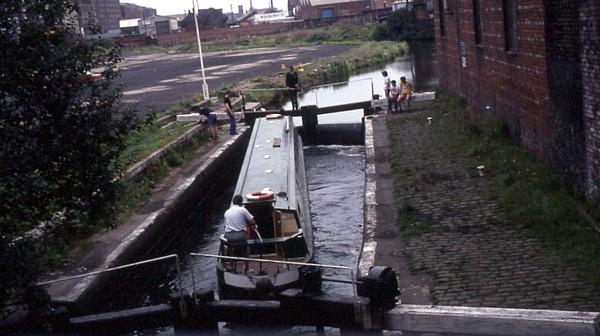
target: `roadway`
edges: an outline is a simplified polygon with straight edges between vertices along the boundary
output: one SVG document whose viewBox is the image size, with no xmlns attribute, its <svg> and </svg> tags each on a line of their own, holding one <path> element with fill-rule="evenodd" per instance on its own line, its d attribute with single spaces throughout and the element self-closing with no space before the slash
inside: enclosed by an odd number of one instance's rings
<svg viewBox="0 0 600 336">
<path fill-rule="evenodd" d="M 137 110 L 139 114 L 147 114 L 166 110 L 181 101 L 202 93 L 202 74 L 198 54 L 187 53 L 185 54 L 158 54 L 129 56 L 120 64 L 121 76 L 124 86 L 123 101 Z M 279 71 L 282 64 L 290 64 L 307 63 L 317 59 L 337 55 L 350 49 L 352 46 L 340 45 L 321 45 L 317 46 L 290 48 L 264 48 L 239 51 L 213 52 L 204 54 L 204 61 L 206 80 L 211 91 L 226 83 L 232 83 L 256 76 L 273 74 Z"/>
</svg>

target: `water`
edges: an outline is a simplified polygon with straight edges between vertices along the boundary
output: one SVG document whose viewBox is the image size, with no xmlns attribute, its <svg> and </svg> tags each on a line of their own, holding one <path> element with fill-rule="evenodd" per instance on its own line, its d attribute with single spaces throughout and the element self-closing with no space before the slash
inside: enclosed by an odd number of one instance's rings
<svg viewBox="0 0 600 336">
<path fill-rule="evenodd" d="M 305 148 L 305 161 L 315 241 L 315 259 L 317 263 L 351 267 L 355 270 L 357 264 L 363 237 L 364 173 L 364 146 L 312 146 Z M 352 295 L 352 289 L 350 285 L 324 282 L 324 290 L 329 293 Z M 348 271 L 340 270 L 325 270 L 324 276 L 349 280 L 350 276 Z"/>
<path fill-rule="evenodd" d="M 364 172 L 364 146 L 311 146 L 304 148 L 305 161 L 313 227 L 315 240 L 315 262 L 349 267 L 356 269 L 363 236 Z M 234 185 L 230 180 L 224 188 L 225 192 L 218 198 L 224 205 L 214 206 L 214 212 L 203 218 L 190 217 L 191 222 L 205 225 L 194 225 L 177 244 L 178 249 L 184 249 L 191 244 L 190 252 L 196 252 L 216 254 L 219 248 L 218 237 L 222 233 L 224 225 L 222 215 L 232 195 Z M 194 271 L 196 288 L 217 288 L 215 264 L 214 259 L 195 258 L 188 257 L 184 262 L 182 273 L 183 286 L 188 292 L 192 290 L 191 276 Z M 221 323 L 219 329 L 222 336 L 239 335 L 315 335 L 315 327 L 283 327 L 261 328 Z M 323 291 L 344 295 L 353 295 L 352 287 L 348 284 L 324 282 Z M 137 335 L 174 335 L 173 327 L 135 332 Z M 349 272 L 341 270 L 326 270 L 323 276 L 347 280 L 351 279 Z M 161 288 L 176 288 L 174 273 L 170 272 L 171 278 L 158 286 Z M 339 330 L 332 328 L 325 328 L 325 335 L 339 335 Z"/>
<path fill-rule="evenodd" d="M 436 91 L 438 82 L 436 72 L 435 51 L 433 42 L 411 43 L 410 55 L 398 59 L 378 69 L 371 69 L 362 73 L 350 76 L 347 83 L 310 89 L 299 95 L 298 100 L 300 106 L 309 105 L 316 105 L 320 107 L 325 107 L 345 103 L 357 102 L 370 100 L 373 94 L 383 95 L 383 78 L 380 71 L 386 70 L 390 79 L 395 80 L 399 83 L 401 75 L 413 84 L 415 92 Z M 360 123 L 363 115 L 363 110 L 348 111 L 317 116 L 319 123 Z M 295 118 L 293 122 L 297 125 L 302 125 L 301 118 Z M 284 110 L 291 110 L 291 105 L 288 101 L 284 106 Z"/>
</svg>

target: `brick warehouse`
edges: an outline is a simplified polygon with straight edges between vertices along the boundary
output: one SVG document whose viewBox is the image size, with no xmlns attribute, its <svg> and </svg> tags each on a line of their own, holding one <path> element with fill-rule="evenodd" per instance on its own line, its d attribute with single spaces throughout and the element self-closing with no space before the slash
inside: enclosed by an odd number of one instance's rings
<svg viewBox="0 0 600 336">
<path fill-rule="evenodd" d="M 549 162 L 577 189 L 586 192 L 590 197 L 599 198 L 600 192 L 600 1 L 594 0 L 435 0 L 435 31 L 440 85 L 445 90 L 462 95 L 475 110 L 506 122 L 513 137 L 532 154 Z"/>
</svg>

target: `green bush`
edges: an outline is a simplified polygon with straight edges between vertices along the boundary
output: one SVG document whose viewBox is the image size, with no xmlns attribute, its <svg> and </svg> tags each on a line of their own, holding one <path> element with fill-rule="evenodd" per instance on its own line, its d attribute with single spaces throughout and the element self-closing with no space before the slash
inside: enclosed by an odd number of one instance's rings
<svg viewBox="0 0 600 336">
<path fill-rule="evenodd" d="M 380 24 L 376 25 L 372 33 L 371 38 L 376 41 L 390 40 L 390 34 L 389 29 L 387 24 L 383 24 Z"/>
<path fill-rule="evenodd" d="M 0 48 L 2 55 L 0 66 L 0 139 L 1 145 L 0 158 L 0 168 L 0 258 L 11 265 L 4 264 L 0 285 L 0 301 L 9 299 L 14 290 L 22 289 L 33 283 L 45 263 L 41 251 L 15 252 L 11 244 L 26 231 L 53 220 L 60 213 L 60 230 L 47 243 L 61 244 L 111 218 L 118 189 L 113 177 L 120 173 L 121 166 L 113 164 L 124 148 L 127 135 L 136 125 L 132 111 L 120 109 L 121 88 L 116 79 L 118 75 L 117 65 L 121 58 L 119 49 L 112 43 L 97 37 L 84 38 L 77 34 L 78 28 L 71 19 L 76 12 L 72 1 L 4 0 L 0 8 Z M 95 68 L 104 68 L 99 78 L 90 76 L 88 72 Z M 88 27 L 94 34 L 99 32 L 98 27 Z"/>
</svg>

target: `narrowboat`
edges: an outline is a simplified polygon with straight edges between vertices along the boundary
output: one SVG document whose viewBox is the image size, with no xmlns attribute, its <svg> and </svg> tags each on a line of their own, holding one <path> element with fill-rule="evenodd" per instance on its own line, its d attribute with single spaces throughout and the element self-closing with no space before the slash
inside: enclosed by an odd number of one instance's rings
<svg viewBox="0 0 600 336">
<path fill-rule="evenodd" d="M 220 298 L 265 298 L 275 295 L 284 289 L 298 287 L 302 271 L 301 267 L 292 265 L 272 263 L 268 260 L 280 261 L 313 262 L 313 239 L 308 194 L 304 164 L 302 140 L 293 124 L 292 117 L 277 114 L 256 119 L 235 189 L 235 193 L 244 196 L 244 206 L 253 215 L 257 225 L 256 230 L 249 231 L 247 244 L 241 247 L 245 256 L 265 261 L 263 262 L 248 262 L 217 259 L 217 275 Z M 219 254 L 225 256 L 233 256 L 235 250 L 240 255 L 240 247 L 233 246 L 221 234 Z"/>
</svg>

